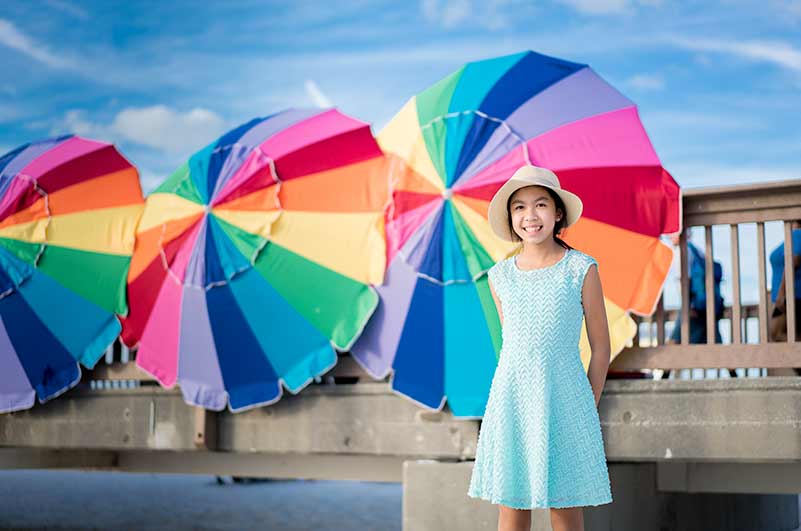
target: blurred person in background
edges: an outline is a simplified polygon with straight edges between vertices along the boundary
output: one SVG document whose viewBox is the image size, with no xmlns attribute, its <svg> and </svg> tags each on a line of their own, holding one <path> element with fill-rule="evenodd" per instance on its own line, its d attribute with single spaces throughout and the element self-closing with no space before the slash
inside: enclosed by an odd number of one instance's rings
<svg viewBox="0 0 801 531">
<path fill-rule="evenodd" d="M 690 241 L 691 233 L 687 230 L 688 271 L 689 277 L 689 344 L 702 344 L 707 342 L 706 316 L 705 255 Z M 719 321 L 723 314 L 724 305 L 720 290 L 722 278 L 722 265 L 718 261 L 713 261 L 713 271 L 715 307 L 715 343 L 722 343 L 720 332 Z M 671 335 L 667 340 L 667 344 L 681 344 L 681 308 L 679 308 L 677 317 Z M 674 247 L 679 247 L 680 231 L 669 236 Z M 668 378 L 672 370 L 668 369 L 663 373 L 663 378 Z M 734 369 L 729 369 L 730 376 L 737 377 Z"/>
</svg>

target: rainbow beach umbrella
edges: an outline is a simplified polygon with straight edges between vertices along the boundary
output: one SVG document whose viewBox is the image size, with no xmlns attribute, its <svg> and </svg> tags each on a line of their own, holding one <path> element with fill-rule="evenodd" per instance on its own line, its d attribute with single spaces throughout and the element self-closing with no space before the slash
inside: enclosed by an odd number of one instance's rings
<svg viewBox="0 0 801 531">
<path fill-rule="evenodd" d="M 382 282 L 385 266 L 384 211 L 389 202 L 386 161 L 367 124 L 333 110 L 290 110 L 251 121 L 231 131 L 195 154 L 147 198 L 129 277 L 130 315 L 123 322 L 123 340 L 129 345 L 139 344 L 135 362 L 167 387 L 179 382 L 185 401 L 208 409 L 237 411 L 279 401 L 283 385 L 294 394 L 336 363 L 336 351 L 350 348 L 379 302 L 372 285 Z"/>
<path fill-rule="evenodd" d="M 79 363 L 90 369 L 120 332 L 120 324 L 115 314 L 127 313 L 126 280 L 134 243 L 134 231 L 144 205 L 137 171 L 112 145 L 74 136 L 63 136 L 20 146 L 0 158 L 0 413 L 32 407 L 36 396 L 43 403 L 76 385 L 81 375 Z"/>
<path fill-rule="evenodd" d="M 561 235 L 570 245 L 597 258 L 605 295 L 614 355 L 632 338 L 636 327 L 628 312 L 650 315 L 659 296 L 672 259 L 672 250 L 659 241 L 660 234 L 679 230 L 679 187 L 661 164 L 640 121 L 635 104 L 599 77 L 589 66 L 529 52 L 470 63 L 410 100 L 377 137 L 383 150 L 399 163 L 393 165 L 393 203 L 387 218 L 388 273 L 386 283 L 378 288 L 381 302 L 373 320 L 350 352 L 373 377 L 382 378 L 392 372 L 392 389 L 428 408 L 440 409 L 447 399 L 454 414 L 465 418 L 482 416 L 501 344 L 500 324 L 484 273 L 496 262 L 516 252 L 520 245 L 495 238 L 486 219 L 489 200 L 519 166 L 528 163 L 550 168 L 558 175 L 561 185 L 584 199 L 583 217 Z M 589 361 L 589 346 L 582 326 L 581 355 L 586 369 Z"/>
</svg>

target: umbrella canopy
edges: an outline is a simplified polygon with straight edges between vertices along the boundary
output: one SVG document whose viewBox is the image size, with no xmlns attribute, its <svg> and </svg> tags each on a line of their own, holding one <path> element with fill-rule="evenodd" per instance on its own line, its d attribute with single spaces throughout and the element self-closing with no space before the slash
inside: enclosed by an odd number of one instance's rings
<svg viewBox="0 0 801 531">
<path fill-rule="evenodd" d="M 193 156 L 147 198 L 129 277 L 130 316 L 123 321 L 123 340 L 130 346 L 138 344 L 136 363 L 168 387 L 178 382 L 187 402 L 217 411 L 228 406 L 233 411 L 276 402 L 282 395 L 281 383 L 294 394 L 336 363 L 336 349 L 348 350 L 379 302 L 372 284 L 381 283 L 385 268 L 384 210 L 390 204 L 386 161 L 367 124 L 333 110 L 289 110 L 253 120 L 229 132 Z"/>
<path fill-rule="evenodd" d="M 605 296 L 614 356 L 635 333 L 635 324 L 627 312 L 650 314 L 655 307 L 672 259 L 672 250 L 658 240 L 660 234 L 679 230 L 679 187 L 661 164 L 640 121 L 635 104 L 599 77 L 589 66 L 529 52 L 470 63 L 410 100 L 377 137 L 383 150 L 401 162 L 394 165 L 393 204 L 387 218 L 388 271 L 386 284 L 378 288 L 382 303 L 364 334 L 351 350 L 356 359 L 374 376 L 380 379 L 393 369 L 392 388 L 428 408 L 441 409 L 447 397 L 455 415 L 476 418 L 483 412 L 501 344 L 499 320 L 487 284 L 485 272 L 497 261 L 512 255 L 520 245 L 495 238 L 486 219 L 489 200 L 518 167 L 529 162 L 555 171 L 563 188 L 578 194 L 584 201 L 583 217 L 562 235 L 566 242 L 598 259 Z M 580 349 L 585 368 L 589 361 L 589 347 L 584 326 Z"/>
<path fill-rule="evenodd" d="M 80 378 L 79 362 L 90 369 L 120 332 L 120 324 L 115 315 L 127 313 L 126 280 L 134 243 L 135 228 L 143 208 L 143 199 L 137 170 L 111 145 L 74 136 L 64 136 L 23 145 L 0 158 L 0 412 L 30 408 L 37 395 L 41 402 L 57 396 L 77 383 Z"/>
</svg>

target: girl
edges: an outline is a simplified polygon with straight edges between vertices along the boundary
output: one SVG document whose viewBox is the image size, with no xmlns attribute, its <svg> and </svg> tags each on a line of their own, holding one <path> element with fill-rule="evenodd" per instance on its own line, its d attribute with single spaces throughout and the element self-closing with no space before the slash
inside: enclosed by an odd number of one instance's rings
<svg viewBox="0 0 801 531">
<path fill-rule="evenodd" d="M 481 426 L 468 495 L 499 504 L 499 530 L 530 530 L 531 508 L 549 508 L 553 531 L 583 531 L 583 506 L 611 503 L 612 498 L 597 407 L 601 396 L 610 359 L 610 341 L 602 291 L 596 259 L 573 248 L 556 236 L 560 231 L 576 222 L 583 210 L 581 199 L 560 187 L 558 177 L 549 170 L 529 165 L 519 168 L 497 192 L 489 204 L 488 217 L 492 231 L 503 240 L 522 242 L 521 252 L 495 264 L 488 272 L 489 285 L 502 326 L 502 347 Z M 578 346 L 584 316 L 592 354 L 588 376 L 582 366 Z"/>
</svg>

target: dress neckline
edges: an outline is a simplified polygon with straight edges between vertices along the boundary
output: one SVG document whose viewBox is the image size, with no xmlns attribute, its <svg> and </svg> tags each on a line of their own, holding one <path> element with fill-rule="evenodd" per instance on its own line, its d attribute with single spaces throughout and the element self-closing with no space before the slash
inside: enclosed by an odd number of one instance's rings
<svg viewBox="0 0 801 531">
<path fill-rule="evenodd" d="M 518 267 L 516 259 L 518 255 L 512 256 L 512 264 L 514 269 L 519 272 L 524 273 L 543 271 L 548 270 L 557 266 L 565 260 L 571 249 L 566 249 L 562 257 L 558 261 L 551 265 L 539 268 L 527 269 L 521 269 Z"/>
</svg>

